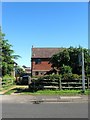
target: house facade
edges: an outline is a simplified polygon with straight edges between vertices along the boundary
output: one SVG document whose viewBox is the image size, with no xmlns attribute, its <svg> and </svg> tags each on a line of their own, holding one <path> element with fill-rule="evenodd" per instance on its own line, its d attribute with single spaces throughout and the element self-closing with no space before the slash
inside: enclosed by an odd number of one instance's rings
<svg viewBox="0 0 90 120">
<path fill-rule="evenodd" d="M 34 76 L 41 76 L 45 74 L 52 69 L 51 65 L 52 65 L 49 61 L 52 56 L 53 55 L 59 52 L 61 48 L 38 48 L 32 47 L 32 51 L 31 49 L 32 53 L 31 58 L 31 75 Z"/>
</svg>

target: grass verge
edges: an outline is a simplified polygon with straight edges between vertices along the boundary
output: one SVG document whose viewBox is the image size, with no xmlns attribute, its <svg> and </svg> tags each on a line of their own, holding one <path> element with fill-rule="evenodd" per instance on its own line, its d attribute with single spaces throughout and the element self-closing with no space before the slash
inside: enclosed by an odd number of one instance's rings
<svg viewBox="0 0 90 120">
<path fill-rule="evenodd" d="M 84 92 L 83 94 L 81 90 L 41 90 L 33 92 L 32 92 L 27 88 L 25 88 L 21 87 L 23 88 L 17 87 L 13 89 L 12 89 L 5 93 L 5 94 L 9 95 L 13 93 L 17 93 L 18 95 L 18 93 L 22 95 L 69 95 L 67 96 L 72 95 L 83 95 L 81 94 L 88 95 L 90 91 L 90 90 L 85 90 L 85 94 Z"/>
</svg>

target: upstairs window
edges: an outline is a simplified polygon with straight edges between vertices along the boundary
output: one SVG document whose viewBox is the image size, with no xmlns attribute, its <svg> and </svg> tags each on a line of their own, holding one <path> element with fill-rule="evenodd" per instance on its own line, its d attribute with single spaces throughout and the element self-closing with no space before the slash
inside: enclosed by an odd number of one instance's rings
<svg viewBox="0 0 90 120">
<path fill-rule="evenodd" d="M 41 59 L 36 59 L 35 62 L 35 64 L 41 64 Z"/>
</svg>

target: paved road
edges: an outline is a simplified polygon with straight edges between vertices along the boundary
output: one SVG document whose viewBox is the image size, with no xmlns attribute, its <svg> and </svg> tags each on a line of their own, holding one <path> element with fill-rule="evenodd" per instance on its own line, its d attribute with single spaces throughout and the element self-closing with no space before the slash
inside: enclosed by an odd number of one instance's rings
<svg viewBox="0 0 90 120">
<path fill-rule="evenodd" d="M 68 101 L 60 102 L 41 102 L 38 104 L 33 104 L 35 103 L 31 101 L 36 99 L 36 97 L 34 96 L 26 96 L 22 95 L 20 96 L 16 96 L 12 95 L 14 96 L 3 96 L 2 99 L 3 99 L 2 106 L 2 117 L 5 118 L 88 118 L 88 102 L 81 102 L 80 103 L 81 99 L 77 97 L 78 101 L 77 99 L 78 102 L 66 102 Z M 37 96 L 37 100 L 40 100 L 41 98 L 41 96 Z M 52 99 L 56 96 L 51 96 L 51 97 L 47 97 L 49 98 L 53 97 L 52 98 Z M 66 98 L 62 100 L 68 99 Z M 44 95 L 43 97 L 45 97 Z M 58 99 L 58 96 L 57 97 Z"/>
<path fill-rule="evenodd" d="M 26 103 L 20 104 L 13 103 L 9 104 L 11 103 L 7 104 L 5 102 L 2 106 L 2 117 L 5 118 L 88 118 L 88 105 L 85 103 L 60 103 L 62 104 L 58 103 L 50 103 L 34 104 L 29 104 L 31 103 L 27 104 Z"/>
</svg>

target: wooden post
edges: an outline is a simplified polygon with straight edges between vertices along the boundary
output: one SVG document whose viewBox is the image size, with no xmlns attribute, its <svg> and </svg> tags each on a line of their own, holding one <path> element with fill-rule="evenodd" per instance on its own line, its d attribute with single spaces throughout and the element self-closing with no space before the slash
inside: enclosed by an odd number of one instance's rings
<svg viewBox="0 0 90 120">
<path fill-rule="evenodd" d="M 61 77 L 59 80 L 59 90 L 63 89 L 61 87 Z"/>
<path fill-rule="evenodd" d="M 35 79 L 33 79 L 33 92 L 35 92 Z"/>
<path fill-rule="evenodd" d="M 89 90 L 89 77 L 87 80 L 87 87 Z"/>
</svg>

